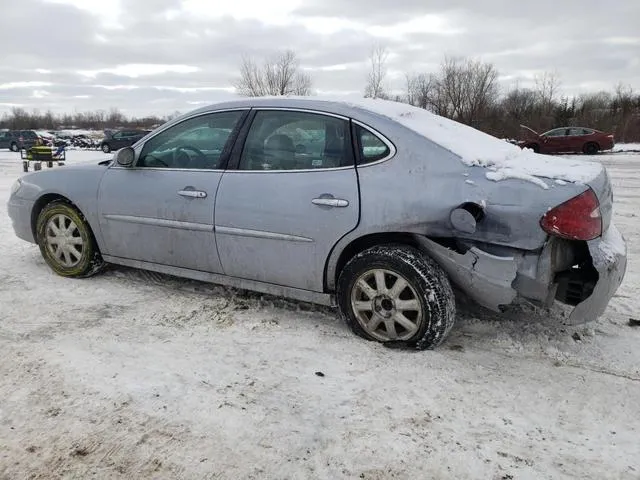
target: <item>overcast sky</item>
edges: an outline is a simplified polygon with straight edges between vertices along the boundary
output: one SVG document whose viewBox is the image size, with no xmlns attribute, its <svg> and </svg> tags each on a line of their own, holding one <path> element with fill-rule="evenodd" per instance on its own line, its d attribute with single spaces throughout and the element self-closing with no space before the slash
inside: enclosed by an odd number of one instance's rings
<svg viewBox="0 0 640 480">
<path fill-rule="evenodd" d="M 499 70 L 502 87 L 531 84 L 537 72 L 558 71 L 566 95 L 611 88 L 620 81 L 640 90 L 640 0 L 375 0 L 4 0 L 0 9 L 0 112 L 15 106 L 63 111 L 107 109 L 113 106 L 130 115 L 184 112 L 210 102 L 235 96 L 233 86 L 242 54 L 260 58 L 289 47 L 297 52 L 303 68 L 312 75 L 315 90 L 321 94 L 362 94 L 366 80 L 369 52 L 375 44 L 388 48 L 389 88 L 402 90 L 404 72 L 435 72 L 444 55 L 469 56 L 494 63 Z"/>
</svg>

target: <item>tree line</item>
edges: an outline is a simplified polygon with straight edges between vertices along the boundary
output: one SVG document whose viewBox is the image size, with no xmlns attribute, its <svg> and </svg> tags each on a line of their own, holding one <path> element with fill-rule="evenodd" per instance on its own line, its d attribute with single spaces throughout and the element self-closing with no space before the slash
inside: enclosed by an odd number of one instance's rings
<svg viewBox="0 0 640 480">
<path fill-rule="evenodd" d="M 363 92 L 364 97 L 390 99 L 410 104 L 474 127 L 501 138 L 519 138 L 522 124 L 541 132 L 560 126 L 583 126 L 614 133 L 617 142 L 640 142 L 640 95 L 629 86 L 619 84 L 610 90 L 572 96 L 560 95 L 560 78 L 556 73 L 546 72 L 536 77 L 532 87 L 515 86 L 503 91 L 498 84 L 499 72 L 493 64 L 474 59 L 445 56 L 436 72 L 405 72 L 402 89 L 390 90 L 387 64 L 388 50 L 377 45 L 369 55 L 369 69 Z M 284 50 L 260 61 L 247 57 L 242 58 L 235 87 L 238 94 L 245 96 L 290 95 L 313 95 L 313 78 L 300 67 L 299 59 L 293 50 Z M 139 118 L 127 117 L 117 109 L 57 115 L 51 112 L 29 112 L 21 108 L 14 108 L 0 117 L 0 128 L 21 129 L 54 129 L 62 127 L 97 129 L 125 127 L 151 128 L 177 116 L 179 111 L 163 117 L 151 116 Z"/>
<path fill-rule="evenodd" d="M 65 128 L 75 128 L 95 130 L 103 130 L 109 128 L 151 128 L 159 125 L 179 114 L 178 112 L 162 117 L 157 116 L 133 117 L 128 117 L 115 108 L 108 111 L 99 110 L 93 111 L 70 113 L 56 114 L 51 111 L 42 112 L 35 110 L 30 112 L 23 108 L 13 107 L 10 111 L 3 114 L 0 118 L 0 128 L 15 130 L 31 129 L 46 130 L 55 130 Z"/>
</svg>

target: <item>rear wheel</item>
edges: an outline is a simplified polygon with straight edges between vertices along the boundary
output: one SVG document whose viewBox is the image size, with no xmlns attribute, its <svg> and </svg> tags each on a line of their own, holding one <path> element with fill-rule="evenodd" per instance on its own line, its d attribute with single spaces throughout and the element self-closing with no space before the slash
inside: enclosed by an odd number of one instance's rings
<svg viewBox="0 0 640 480">
<path fill-rule="evenodd" d="M 586 144 L 583 148 L 583 152 L 586 154 L 591 155 L 595 154 L 599 151 L 599 147 L 596 143 L 591 142 Z"/>
<path fill-rule="evenodd" d="M 109 144 L 106 144 L 106 143 L 102 145 L 101 148 L 104 153 L 110 153 L 111 150 Z"/>
<path fill-rule="evenodd" d="M 419 349 L 431 349 L 441 344 L 455 322 L 455 303 L 452 289 L 445 273 L 436 263 L 417 249 L 402 245 L 383 245 L 368 249 L 355 256 L 344 268 L 338 281 L 338 298 L 340 310 L 346 321 L 353 331 L 366 339 Z"/>
<path fill-rule="evenodd" d="M 17 144 L 15 143 L 11 143 L 10 148 L 10 150 L 14 152 L 18 152 L 19 149 Z"/>
<path fill-rule="evenodd" d="M 37 223 L 37 240 L 43 257 L 47 263 L 57 274 L 67 277 L 88 277 L 98 272 L 104 264 L 90 228 L 83 215 L 69 203 L 62 201 L 54 201 L 45 206 L 38 216 Z"/>
</svg>

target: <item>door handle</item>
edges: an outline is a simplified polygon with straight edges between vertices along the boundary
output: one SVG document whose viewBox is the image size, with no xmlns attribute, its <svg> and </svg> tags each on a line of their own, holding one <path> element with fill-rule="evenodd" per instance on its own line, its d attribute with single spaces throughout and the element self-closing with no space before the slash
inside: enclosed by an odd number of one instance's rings
<svg viewBox="0 0 640 480">
<path fill-rule="evenodd" d="M 177 192 L 179 193 L 178 194 L 184 197 L 197 198 L 205 198 L 207 197 L 207 193 L 205 191 L 191 190 L 181 190 Z"/>
<path fill-rule="evenodd" d="M 339 207 L 343 208 L 348 206 L 349 202 L 345 199 L 329 198 L 315 198 L 311 200 L 313 204 L 321 206 L 335 207 Z"/>
</svg>

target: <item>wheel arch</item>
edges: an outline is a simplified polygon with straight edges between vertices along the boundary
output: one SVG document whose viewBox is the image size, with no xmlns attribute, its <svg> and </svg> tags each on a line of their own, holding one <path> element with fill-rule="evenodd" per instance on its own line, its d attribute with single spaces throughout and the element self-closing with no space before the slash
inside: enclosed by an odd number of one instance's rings
<svg viewBox="0 0 640 480">
<path fill-rule="evenodd" d="M 49 204 L 55 201 L 62 201 L 67 203 L 78 211 L 85 220 L 92 235 L 96 241 L 96 247 L 100 249 L 94 230 L 86 215 L 77 204 L 64 195 L 57 193 L 46 193 L 39 197 L 35 202 L 31 212 L 30 224 L 33 237 L 36 242 L 38 241 L 37 234 L 37 225 L 38 217 L 44 208 Z"/>
<path fill-rule="evenodd" d="M 338 252 L 335 246 L 326 262 L 325 267 L 325 276 L 324 287 L 326 292 L 334 292 L 336 288 L 338 278 L 345 265 L 356 255 L 365 250 L 374 246 L 393 244 L 401 244 L 411 246 L 422 250 L 420 242 L 417 234 L 404 232 L 376 232 L 363 235 L 354 239 Z"/>
</svg>

